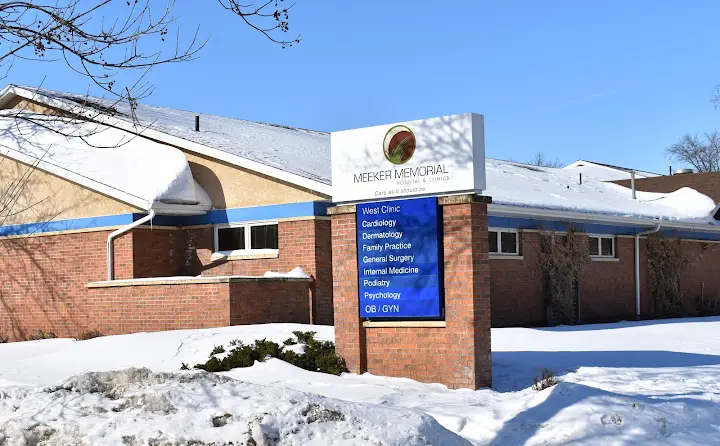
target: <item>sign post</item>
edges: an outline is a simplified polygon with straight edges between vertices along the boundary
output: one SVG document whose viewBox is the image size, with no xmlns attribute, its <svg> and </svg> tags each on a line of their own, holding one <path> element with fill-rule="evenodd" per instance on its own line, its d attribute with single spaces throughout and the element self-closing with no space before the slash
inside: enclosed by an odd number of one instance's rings
<svg viewBox="0 0 720 446">
<path fill-rule="evenodd" d="M 485 188 L 484 128 L 482 115 L 468 113 L 331 133 L 333 201 L 341 204 L 328 210 L 332 219 L 333 294 L 336 351 L 343 356 L 352 372 L 406 377 L 427 382 L 440 382 L 452 388 L 476 388 L 491 385 L 489 271 L 487 220 L 487 204 L 491 199 L 479 195 Z"/>
</svg>

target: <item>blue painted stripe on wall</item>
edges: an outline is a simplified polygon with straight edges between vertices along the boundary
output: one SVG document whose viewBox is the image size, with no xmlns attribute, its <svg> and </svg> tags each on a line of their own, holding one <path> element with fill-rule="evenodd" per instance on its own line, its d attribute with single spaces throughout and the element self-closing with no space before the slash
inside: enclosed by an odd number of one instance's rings
<svg viewBox="0 0 720 446">
<path fill-rule="evenodd" d="M 143 226 L 178 226 L 180 217 L 174 216 L 170 216 L 158 215 L 153 218 L 152 222 L 148 222 L 143 224 Z M 137 214 L 132 214 L 134 222 L 146 216 L 148 214 L 139 214 L 135 213 Z"/>
<path fill-rule="evenodd" d="M 720 234 L 705 233 L 692 231 L 670 230 L 661 231 L 664 236 L 668 238 L 678 238 L 691 239 L 702 240 L 715 241 L 720 240 Z"/>
<path fill-rule="evenodd" d="M 317 216 L 318 215 L 326 215 L 327 206 L 321 206 L 326 203 L 310 202 L 305 202 L 301 203 L 284 204 L 222 210 L 213 210 L 204 215 L 194 216 L 179 217 L 180 225 L 186 226 L 227 223 L 260 220 L 269 220 L 285 218 Z"/>
<path fill-rule="evenodd" d="M 212 224 L 299 217 L 320 216 L 327 215 L 327 209 L 331 203 L 323 202 L 306 202 L 298 203 L 274 205 L 211 211 L 204 215 L 196 216 L 156 216 L 151 223 L 145 225 L 166 226 L 184 226 Z M 147 214 L 131 214 L 124 214 L 52 221 L 0 226 L 0 236 L 23 235 L 50 232 L 89 229 L 102 227 L 121 226 L 129 224 L 145 216 Z"/>
<path fill-rule="evenodd" d="M 314 203 L 313 201 L 314 207 L 314 215 L 317 216 L 327 216 L 327 211 L 329 207 L 333 206 L 333 203 L 325 201 L 315 201 Z"/>
<path fill-rule="evenodd" d="M 120 215 L 103 216 L 84 218 L 62 220 L 3 226 L 0 227 L 0 236 L 21 235 L 26 235 L 38 233 L 87 229 L 102 227 L 125 225 L 132 223 L 134 219 L 132 214 L 118 214 Z"/>
</svg>

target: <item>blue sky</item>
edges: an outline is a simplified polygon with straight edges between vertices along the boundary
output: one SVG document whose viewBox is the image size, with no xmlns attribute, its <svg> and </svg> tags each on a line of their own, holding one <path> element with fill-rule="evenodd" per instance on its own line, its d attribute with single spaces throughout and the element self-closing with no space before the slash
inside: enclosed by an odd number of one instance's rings
<svg viewBox="0 0 720 446">
<path fill-rule="evenodd" d="M 157 88 L 146 102 L 150 104 L 329 131 L 470 111 L 485 114 L 487 156 L 525 161 L 539 151 L 567 163 L 582 158 L 665 173 L 672 162 L 665 157 L 664 149 L 684 133 L 716 130 L 720 113 L 710 102 L 714 87 L 720 80 L 720 41 L 716 32 L 720 3 L 716 1 L 515 1 L 483 1 L 433 2 L 422 0 L 299 0 L 291 17 L 291 29 L 304 35 L 301 44 L 285 50 L 271 44 L 207 0 L 180 3 L 175 11 L 186 34 L 199 23 L 201 36 L 211 38 L 197 61 L 156 69 L 149 78 Z M 60 90 L 84 92 L 89 82 L 57 65 L 17 64 L 13 68 L 7 82 L 44 86 Z"/>
</svg>

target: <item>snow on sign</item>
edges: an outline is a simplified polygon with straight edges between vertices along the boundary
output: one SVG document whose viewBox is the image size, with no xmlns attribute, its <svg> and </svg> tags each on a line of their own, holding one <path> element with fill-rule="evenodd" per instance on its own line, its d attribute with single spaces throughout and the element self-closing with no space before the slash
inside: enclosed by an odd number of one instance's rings
<svg viewBox="0 0 720 446">
<path fill-rule="evenodd" d="M 439 249 L 440 236 L 436 197 L 387 201 L 361 204 L 357 206 L 357 230 L 360 316 L 366 318 L 436 318 L 442 316 L 441 299 L 442 282 Z"/>
<path fill-rule="evenodd" d="M 332 177 L 332 196 L 334 202 L 347 202 L 466 192 L 480 192 L 485 189 L 484 120 L 482 115 L 469 113 L 335 132 L 331 133 Z"/>
</svg>

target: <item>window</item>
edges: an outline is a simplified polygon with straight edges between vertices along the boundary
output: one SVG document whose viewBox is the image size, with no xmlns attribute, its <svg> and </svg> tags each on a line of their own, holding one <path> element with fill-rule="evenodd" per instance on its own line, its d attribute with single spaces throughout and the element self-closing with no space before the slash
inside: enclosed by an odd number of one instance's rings
<svg viewBox="0 0 720 446">
<path fill-rule="evenodd" d="M 254 225 L 250 226 L 250 248 L 254 250 L 259 249 L 269 249 L 278 250 L 278 228 L 276 223 L 272 225 Z"/>
<path fill-rule="evenodd" d="M 245 242 L 245 227 L 239 227 L 217 228 L 217 244 L 216 251 L 223 251 L 244 250 L 246 245 Z"/>
<path fill-rule="evenodd" d="M 613 236 L 609 236 L 591 235 L 589 238 L 589 253 L 591 257 L 606 257 L 610 258 L 615 257 L 615 239 Z"/>
<path fill-rule="evenodd" d="M 215 251 L 225 255 L 260 254 L 277 254 L 279 246 L 278 241 L 278 225 L 274 222 L 257 222 L 255 223 L 236 223 L 225 225 L 220 225 L 215 227 Z"/>
<path fill-rule="evenodd" d="M 489 228 L 489 251 L 491 254 L 506 255 L 519 255 L 519 239 L 517 230 L 511 229 L 505 229 Z"/>
</svg>

